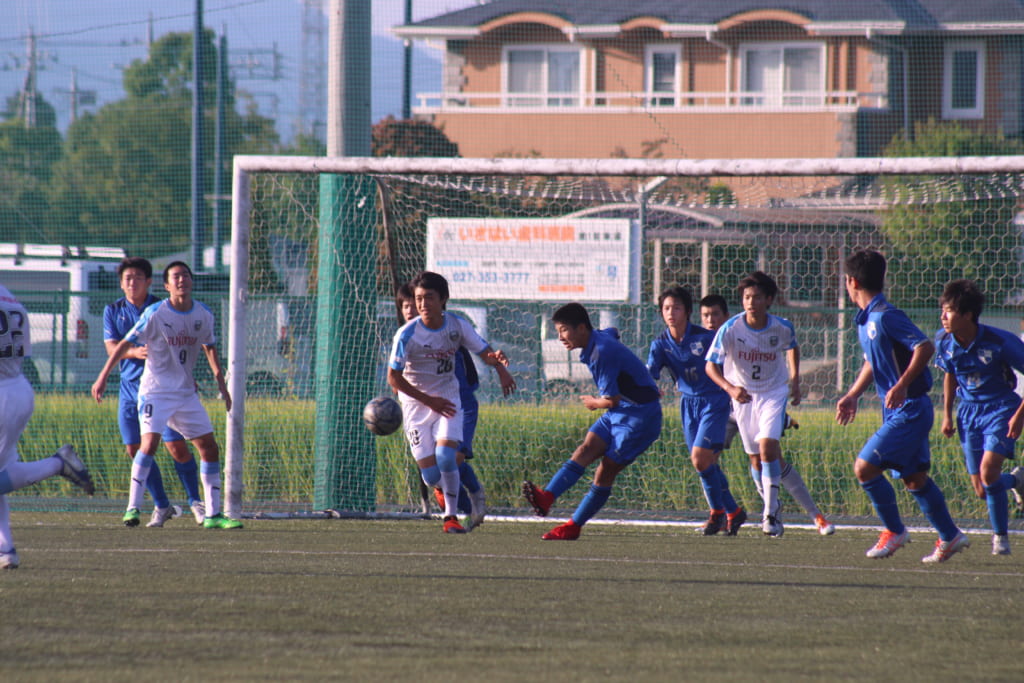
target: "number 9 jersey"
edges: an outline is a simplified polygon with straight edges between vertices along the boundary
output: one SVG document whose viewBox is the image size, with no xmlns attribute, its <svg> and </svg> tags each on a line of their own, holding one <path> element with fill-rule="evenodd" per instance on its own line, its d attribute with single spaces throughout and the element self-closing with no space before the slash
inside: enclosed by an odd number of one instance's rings
<svg viewBox="0 0 1024 683">
<path fill-rule="evenodd" d="M 147 346 L 147 357 L 139 387 L 139 396 L 166 394 L 186 395 L 195 393 L 194 366 L 203 346 L 215 345 L 214 318 L 211 311 L 203 303 L 193 300 L 191 311 L 182 312 L 173 308 L 168 300 L 163 300 L 146 308 L 135 325 L 125 337 L 134 343 Z"/>
</svg>

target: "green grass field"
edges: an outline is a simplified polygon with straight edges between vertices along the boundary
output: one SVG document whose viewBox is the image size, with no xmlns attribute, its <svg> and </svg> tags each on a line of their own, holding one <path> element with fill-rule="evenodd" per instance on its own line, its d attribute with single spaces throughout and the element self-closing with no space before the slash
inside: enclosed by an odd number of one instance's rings
<svg viewBox="0 0 1024 683">
<path fill-rule="evenodd" d="M 735 537 L 701 537 L 688 527 L 591 524 L 578 542 L 541 542 L 539 536 L 552 522 L 490 522 L 467 536 L 443 536 L 438 521 L 247 520 L 244 531 L 204 531 L 185 518 L 160 529 L 125 529 L 113 515 L 14 512 L 12 523 L 23 567 L 0 573 L 0 639 L 4 644 L 3 678 L 10 681 L 359 680 L 485 681 L 674 680 L 790 681 L 811 680 L 1020 680 L 1019 629 L 1024 536 L 1013 536 L 1014 556 L 991 557 L 988 535 L 973 535 L 973 548 L 936 567 L 919 563 L 935 541 L 931 532 L 912 533 L 914 542 L 887 561 L 868 560 L 863 553 L 875 540 L 875 531 L 842 528 L 830 538 L 792 527 L 781 540 L 767 539 L 751 526 Z"/>
</svg>

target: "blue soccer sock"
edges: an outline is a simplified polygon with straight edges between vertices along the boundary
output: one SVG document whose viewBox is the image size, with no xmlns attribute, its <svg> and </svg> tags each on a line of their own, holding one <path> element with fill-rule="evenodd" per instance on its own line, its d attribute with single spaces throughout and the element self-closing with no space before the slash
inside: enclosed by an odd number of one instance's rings
<svg viewBox="0 0 1024 683">
<path fill-rule="evenodd" d="M 905 527 L 901 519 L 896 499 L 895 490 L 883 474 L 874 479 L 860 484 L 871 501 L 878 516 L 887 530 L 899 534 L 905 532 Z"/>
<path fill-rule="evenodd" d="M 578 506 L 572 517 L 572 521 L 577 525 L 582 526 L 598 512 L 605 504 L 609 498 L 613 487 L 602 487 L 592 484 L 588 492 Z"/>
<path fill-rule="evenodd" d="M 750 466 L 749 471 L 759 496 L 763 499 L 764 495 L 762 481 L 761 468 L 752 463 Z"/>
<path fill-rule="evenodd" d="M 724 508 L 728 514 L 733 514 L 739 509 L 739 505 L 731 493 L 727 476 L 718 463 L 715 463 L 713 466 L 717 473 L 719 478 L 719 487 L 721 491 Z"/>
<path fill-rule="evenodd" d="M 1007 489 L 1015 484 L 1014 476 L 1004 471 L 993 485 L 985 486 L 986 500 L 991 525 L 994 533 L 1000 535 L 1008 534 L 1008 524 L 1009 518 Z"/>
<path fill-rule="evenodd" d="M 781 476 L 781 462 L 778 460 L 768 462 L 762 462 L 761 477 L 764 505 L 764 517 L 774 517 L 778 515 L 780 507 L 779 493 Z"/>
<path fill-rule="evenodd" d="M 459 465 L 459 471 L 462 484 L 470 493 L 474 493 L 480 490 L 481 485 L 472 466 L 469 461 L 465 461 Z"/>
<path fill-rule="evenodd" d="M 700 482 L 704 491 L 705 497 L 712 511 L 720 511 L 724 510 L 724 503 L 720 486 L 720 473 L 716 465 L 712 464 L 703 471 L 698 471 Z"/>
<path fill-rule="evenodd" d="M 174 461 L 174 465 L 178 476 L 181 482 L 188 499 L 190 505 L 196 502 L 201 502 L 202 498 L 199 487 L 198 467 L 194 458 L 184 463 Z"/>
<path fill-rule="evenodd" d="M 560 468 L 544 488 L 557 498 L 574 485 L 585 472 L 585 468 L 571 459 L 564 462 Z"/>
<path fill-rule="evenodd" d="M 155 459 L 151 465 L 146 481 L 146 488 L 150 494 L 157 508 L 167 508 L 170 504 L 164 485 L 162 477 L 162 473 Z"/>
<path fill-rule="evenodd" d="M 948 510 L 944 495 L 940 488 L 936 485 L 932 479 L 928 478 L 924 487 L 920 490 L 910 490 L 922 511 L 939 534 L 941 540 L 949 541 L 956 537 L 959 531 Z"/>
<path fill-rule="evenodd" d="M 445 499 L 445 516 L 452 515 L 458 511 L 458 501 L 461 485 L 455 448 L 438 444 L 435 448 L 435 457 L 440 475 L 441 489 Z"/>
</svg>

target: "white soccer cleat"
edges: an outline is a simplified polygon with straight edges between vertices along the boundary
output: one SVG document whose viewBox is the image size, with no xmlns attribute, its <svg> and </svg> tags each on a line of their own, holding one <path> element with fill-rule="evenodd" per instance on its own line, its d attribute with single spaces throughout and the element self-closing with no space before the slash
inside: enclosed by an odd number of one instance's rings
<svg viewBox="0 0 1024 683">
<path fill-rule="evenodd" d="M 62 467 L 58 474 L 81 488 L 89 495 L 94 495 L 95 488 L 88 470 L 76 452 L 73 446 L 69 444 L 65 444 L 53 455 L 62 461 Z"/>
<path fill-rule="evenodd" d="M 470 516 L 473 528 L 478 527 L 483 524 L 487 511 L 485 499 L 485 494 L 482 486 L 476 493 L 469 493 L 472 511 Z"/>
<path fill-rule="evenodd" d="M 895 533 L 885 529 L 881 534 L 875 546 L 866 551 L 866 556 L 870 558 L 878 559 L 890 557 L 899 549 L 910 542 L 908 530 L 904 529 L 902 533 Z"/>
<path fill-rule="evenodd" d="M 154 508 L 151 520 L 146 526 L 150 528 L 162 528 L 165 522 L 182 514 L 182 507 L 175 505 L 171 505 L 165 508 Z"/>
<path fill-rule="evenodd" d="M 934 551 L 926 557 L 922 558 L 922 563 L 938 563 L 945 562 L 958 552 L 962 551 L 970 546 L 970 540 L 965 534 L 959 532 L 952 540 L 948 541 L 937 540 Z"/>
<path fill-rule="evenodd" d="M 17 569 L 20 565 L 20 559 L 15 549 L 12 548 L 10 552 L 0 552 L 0 569 Z"/>
<path fill-rule="evenodd" d="M 198 525 L 202 526 L 204 524 L 205 516 L 205 504 L 201 501 L 194 501 L 192 504 L 190 509 Z"/>
<path fill-rule="evenodd" d="M 1015 481 L 1014 485 L 1010 490 L 1015 500 L 1017 513 L 1024 513 L 1024 466 L 1017 466 L 1011 470 L 1010 474 L 1014 477 Z"/>
<path fill-rule="evenodd" d="M 768 516 L 763 519 L 762 530 L 765 535 L 775 538 L 779 538 L 783 536 L 784 528 L 780 520 L 773 516 Z"/>
<path fill-rule="evenodd" d="M 992 555 L 1010 555 L 1011 553 L 1009 539 L 1007 534 L 994 534 L 992 538 Z"/>
<path fill-rule="evenodd" d="M 815 519 L 815 524 L 819 534 L 825 536 L 834 534 L 836 530 L 835 525 L 828 521 L 824 516 L 819 514 Z"/>
</svg>

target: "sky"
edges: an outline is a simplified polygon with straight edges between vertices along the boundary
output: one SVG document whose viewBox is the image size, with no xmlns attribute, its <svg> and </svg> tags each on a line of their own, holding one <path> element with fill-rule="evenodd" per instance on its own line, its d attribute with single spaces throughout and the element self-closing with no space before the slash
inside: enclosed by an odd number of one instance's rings
<svg viewBox="0 0 1024 683">
<path fill-rule="evenodd" d="M 57 112 L 59 129 L 65 131 L 71 117 L 72 72 L 76 73 L 78 92 L 95 91 L 95 105 L 79 105 L 79 114 L 123 98 L 121 71 L 134 60 L 146 58 L 150 25 L 155 39 L 173 31 L 190 31 L 193 25 L 195 0 L 0 0 L 0 97 L 3 101 L 19 92 L 25 80 L 29 32 L 37 36 L 38 89 Z M 249 93 L 261 113 L 277 119 L 282 137 L 289 140 L 299 117 L 299 88 L 302 53 L 303 3 L 299 0 L 203 0 L 204 26 L 227 35 L 229 57 L 238 89 Z M 402 44 L 387 29 L 404 22 L 405 0 L 372 0 L 373 62 L 373 120 L 401 113 Z M 417 43 L 413 74 L 413 93 L 440 90 L 440 54 L 432 48 Z M 413 21 L 476 4 L 478 0 L 412 0 Z M 271 78 L 274 53 L 281 67 L 279 79 Z M 324 20 L 324 46 L 327 41 L 327 24 Z M 326 8 L 331 0 L 321 0 Z"/>
</svg>

